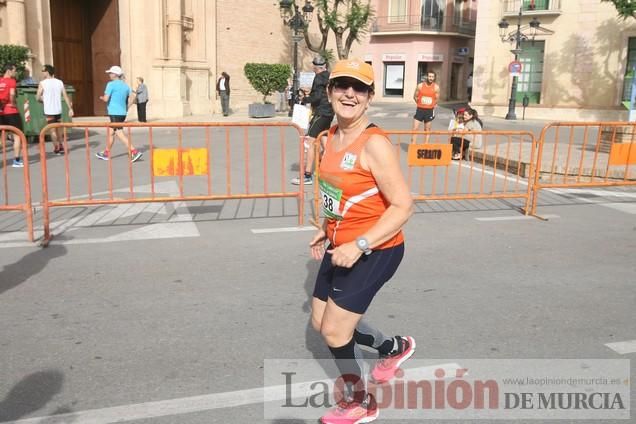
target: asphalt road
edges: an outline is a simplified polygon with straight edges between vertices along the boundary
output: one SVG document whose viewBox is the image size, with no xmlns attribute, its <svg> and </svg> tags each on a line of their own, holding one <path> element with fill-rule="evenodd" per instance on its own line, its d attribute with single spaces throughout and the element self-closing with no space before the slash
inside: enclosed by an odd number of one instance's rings
<svg viewBox="0 0 636 424">
<path fill-rule="evenodd" d="M 263 404 L 264 360 L 281 358 L 304 360 L 330 357 L 326 348 L 308 324 L 308 302 L 318 264 L 310 259 L 307 244 L 312 231 L 280 231 L 297 226 L 294 200 L 222 200 L 207 202 L 69 209 L 56 212 L 56 237 L 46 250 L 23 242 L 23 225 L 15 213 L 3 213 L 0 222 L 1 273 L 0 280 L 0 422 L 47 423 L 245 423 L 249 422 L 302 423 L 316 420 L 266 420 Z M 436 364 L 475 359 L 571 359 L 577 363 L 587 359 L 630 360 L 636 358 L 635 305 L 636 192 L 630 189 L 593 189 L 546 192 L 540 199 L 538 213 L 549 220 L 521 216 L 518 201 L 434 201 L 418 203 L 417 211 L 405 228 L 407 253 L 397 275 L 378 293 L 367 318 L 389 334 L 412 335 L 419 343 L 415 358 Z M 371 109 L 373 120 L 388 128 L 409 129 L 410 117 L 406 108 L 385 108 Z M 579 422 L 547 419 L 513 421 L 521 423 Z M 610 348 L 608 342 L 626 346 L 625 354 Z M 439 422 L 419 415 L 414 422 Z M 108 177 L 103 168 L 97 178 L 104 182 Z M 161 188 L 173 193 L 171 182 Z M 633 382 L 636 372 L 632 369 L 628 378 Z M 287 163 L 290 173 L 298 164 Z"/>
</svg>

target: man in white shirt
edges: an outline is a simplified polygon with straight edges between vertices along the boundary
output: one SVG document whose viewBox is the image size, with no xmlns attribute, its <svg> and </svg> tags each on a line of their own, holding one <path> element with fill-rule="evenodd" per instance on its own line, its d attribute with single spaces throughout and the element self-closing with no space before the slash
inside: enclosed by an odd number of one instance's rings
<svg viewBox="0 0 636 424">
<path fill-rule="evenodd" d="M 61 98 L 63 97 L 69 108 L 69 117 L 73 117 L 73 113 L 72 104 L 65 89 L 63 82 L 55 77 L 55 68 L 51 65 L 44 65 L 42 71 L 45 75 L 45 79 L 40 82 L 37 92 L 37 97 L 38 101 L 43 102 L 44 113 L 48 124 L 61 122 L 62 108 Z M 62 155 L 65 154 L 65 150 L 62 139 L 62 128 L 58 127 L 51 131 L 50 135 L 54 143 L 54 153 Z"/>
</svg>

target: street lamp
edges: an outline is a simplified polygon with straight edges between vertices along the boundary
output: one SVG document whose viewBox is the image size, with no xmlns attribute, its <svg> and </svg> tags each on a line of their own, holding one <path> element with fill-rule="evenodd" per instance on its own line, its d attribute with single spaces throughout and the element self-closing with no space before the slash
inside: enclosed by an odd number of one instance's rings
<svg viewBox="0 0 636 424">
<path fill-rule="evenodd" d="M 521 23 L 523 15 L 523 6 L 520 6 L 517 22 L 517 30 L 509 33 L 506 32 L 509 26 L 508 21 L 504 18 L 498 23 L 500 39 L 504 42 L 514 42 L 516 47 L 510 51 L 514 54 L 514 61 L 517 62 L 522 51 L 521 46 L 521 41 L 527 41 L 530 37 L 522 32 Z M 516 115 L 515 111 L 517 90 L 518 80 L 518 76 L 515 75 L 512 82 L 511 91 L 508 108 L 508 111 L 505 117 L 506 120 L 516 120 Z M 529 27 L 532 29 L 531 36 L 533 40 L 537 33 L 537 30 L 540 29 L 540 22 L 535 18 L 529 23 Z"/>
<path fill-rule="evenodd" d="M 293 67 L 294 71 L 292 91 L 292 98 L 294 105 L 297 101 L 298 92 L 299 86 L 298 57 L 298 44 L 303 38 L 303 31 L 308 26 L 311 21 L 314 8 L 311 3 L 311 0 L 305 0 L 304 6 L 300 9 L 294 0 L 279 0 L 280 15 L 285 25 L 290 27 L 292 31 L 292 38 L 294 45 Z M 290 110 L 289 114 L 292 115 L 293 110 Z"/>
</svg>

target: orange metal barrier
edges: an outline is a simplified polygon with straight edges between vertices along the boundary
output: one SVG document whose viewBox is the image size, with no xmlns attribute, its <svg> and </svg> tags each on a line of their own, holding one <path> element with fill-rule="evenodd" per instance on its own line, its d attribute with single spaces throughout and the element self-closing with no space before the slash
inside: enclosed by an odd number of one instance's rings
<svg viewBox="0 0 636 424">
<path fill-rule="evenodd" d="M 2 198 L 2 204 L 0 204 L 0 211 L 23 211 L 26 216 L 28 237 L 31 242 L 34 242 L 33 221 L 33 212 L 32 205 L 27 142 L 26 138 L 23 132 L 14 127 L 10 126 L 0 125 L 0 135 L 2 146 L 3 157 L 2 164 L 2 179 L 3 183 Z M 7 146 L 7 134 L 9 133 L 21 142 L 20 149 L 20 154 L 24 165 L 21 172 L 18 167 L 10 170 L 14 158 L 13 151 L 13 145 Z M 18 200 L 12 200 L 12 188 L 17 187 L 16 183 L 10 184 L 10 180 L 15 181 L 15 173 L 20 173 L 22 176 L 22 181 L 20 185 L 19 192 L 22 197 Z"/>
<path fill-rule="evenodd" d="M 394 145 L 413 198 L 417 201 L 440 200 L 503 199 L 515 198 L 525 199 L 524 207 L 519 210 L 528 215 L 530 201 L 532 196 L 531 185 L 534 176 L 536 143 L 535 136 L 531 132 L 511 131 L 486 131 L 465 133 L 448 131 L 436 131 L 428 132 L 416 131 L 384 130 Z M 320 198 L 317 185 L 314 189 L 314 219 L 318 219 L 320 208 Z M 451 138 L 455 138 L 460 151 L 466 151 L 459 160 L 453 160 Z M 466 134 L 473 139 L 472 143 L 481 138 L 481 147 L 477 149 L 464 149 L 469 143 Z M 320 145 L 315 143 L 316 168 L 317 170 Z M 317 139 L 328 134 L 324 132 Z"/>
<path fill-rule="evenodd" d="M 541 132 L 537 157 L 537 171 L 534 177 L 531 213 L 535 214 L 540 190 L 548 188 L 568 188 L 598 186 L 621 186 L 636 185 L 636 122 L 595 122 L 591 123 L 563 122 L 549 124 Z"/>
<path fill-rule="evenodd" d="M 299 171 L 301 185 L 290 191 L 287 167 L 297 161 L 302 164 L 304 160 L 303 134 L 297 126 L 287 123 L 93 123 L 59 123 L 46 126 L 40 134 L 40 153 L 42 173 L 42 199 L 44 230 L 44 246 L 50 239 L 50 208 L 89 205 L 269 198 L 298 198 L 298 223 L 302 226 L 304 213 L 304 188 L 301 165 Z M 107 136 L 113 136 L 113 128 L 122 127 L 129 140 L 144 153 L 143 160 L 132 164 L 122 142 L 115 140 L 111 159 L 105 163 L 94 157 L 95 153 L 104 149 Z M 45 135 L 54 128 L 64 128 L 63 142 L 67 154 L 55 162 L 56 168 L 52 171 L 46 156 Z M 165 181 L 175 182 L 177 188 L 174 193 L 167 193 L 157 185 Z M 77 135 L 79 128 L 83 132 L 81 140 L 71 141 L 67 129 L 75 129 L 72 135 Z M 69 151 L 75 157 L 71 163 Z M 134 184 L 143 184 L 142 189 Z"/>
</svg>

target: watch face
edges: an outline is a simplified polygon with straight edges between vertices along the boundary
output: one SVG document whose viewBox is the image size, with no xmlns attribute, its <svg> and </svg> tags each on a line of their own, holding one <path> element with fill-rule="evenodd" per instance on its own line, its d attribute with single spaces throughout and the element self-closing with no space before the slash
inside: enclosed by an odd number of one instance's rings
<svg viewBox="0 0 636 424">
<path fill-rule="evenodd" d="M 356 239 L 358 247 L 362 250 L 367 250 L 369 246 L 367 239 L 361 238 Z"/>
</svg>

